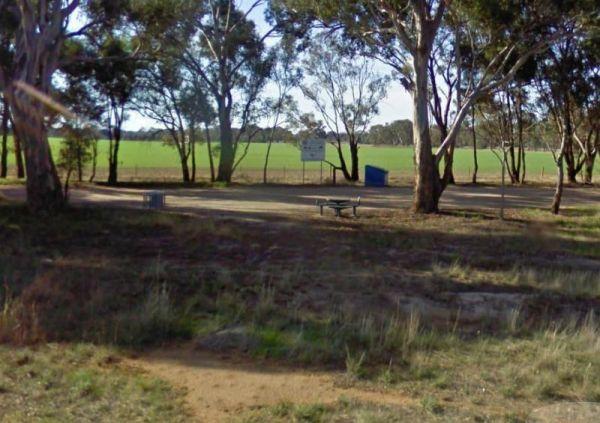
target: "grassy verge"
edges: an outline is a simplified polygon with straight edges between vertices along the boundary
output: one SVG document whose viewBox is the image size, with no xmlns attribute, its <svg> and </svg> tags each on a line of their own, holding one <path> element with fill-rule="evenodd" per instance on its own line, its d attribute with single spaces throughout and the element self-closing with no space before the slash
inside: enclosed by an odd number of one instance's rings
<svg viewBox="0 0 600 423">
<path fill-rule="evenodd" d="M 23 185 L 25 182 L 25 180 L 23 179 L 14 178 L 10 177 L 12 178 L 0 178 L 0 186 L 5 185 Z"/>
<path fill-rule="evenodd" d="M 600 334 L 598 326 L 592 321 L 580 328 L 568 327 L 549 329 L 524 335 L 514 335 L 503 337 L 480 336 L 469 340 L 437 334 L 434 338 L 426 333 L 418 333 L 407 357 L 406 349 L 391 355 L 398 360 L 376 371 L 365 362 L 347 358 L 347 374 L 339 383 L 345 385 L 359 386 L 365 389 L 400 393 L 415 399 L 414 403 L 402 407 L 343 399 L 336 404 L 296 404 L 284 403 L 246 413 L 240 420 L 246 422 L 273 421 L 317 422 L 340 421 L 374 422 L 427 421 L 500 421 L 525 422 L 533 410 L 557 402 L 600 402 L 600 385 L 597 381 L 600 376 Z"/>
<path fill-rule="evenodd" d="M 423 419 L 423 414 L 417 409 L 413 409 L 383 406 L 341 398 L 336 404 L 309 404 L 299 405 L 291 403 L 281 403 L 276 406 L 252 412 L 236 420 L 240 422 L 255 423 L 267 421 L 274 422 L 329 422 L 333 421 L 368 422 L 402 422 L 408 419 Z"/>
<path fill-rule="evenodd" d="M 254 321 L 240 333 L 240 326 L 236 326 L 236 336 L 225 341 L 228 331 L 220 331 L 220 343 L 211 346 L 228 347 L 231 343 L 257 357 L 314 365 L 328 365 L 344 369 L 345 374 L 337 381 L 342 386 L 401 393 L 416 400 L 418 407 L 386 407 L 379 404 L 316 404 L 312 406 L 287 405 L 252 413 L 244 417 L 251 421 L 387 421 L 390 415 L 399 421 L 411 418 L 426 420 L 462 420 L 466 419 L 524 421 L 532 409 L 557 401 L 600 402 L 600 328 L 594 314 L 589 314 L 584 321 L 545 322 L 546 327 L 528 328 L 518 314 L 492 331 L 464 334 L 458 328 L 450 332 L 420 325 L 416 315 L 377 320 L 374 316 L 353 317 L 348 315 L 325 322 L 308 319 L 297 321 L 275 316 L 261 305 L 253 315 L 245 315 L 239 322 Z"/>
<path fill-rule="evenodd" d="M 58 421 L 62 422 L 77 421 L 167 421 L 171 422 L 186 421 L 179 395 L 163 382 L 119 367 L 117 354 L 109 349 L 80 344 L 70 346 L 52 344 L 33 348 L 18 348 L 0 347 L 0 420 L 6 422 Z"/>
<path fill-rule="evenodd" d="M 343 401 L 338 404 L 306 406 L 289 405 L 257 411 L 247 419 L 328 421 L 333 420 L 385 420 L 388 415 L 444 420 L 470 418 L 522 420 L 533 407 L 557 401 L 600 401 L 600 337 L 595 316 L 600 312 L 600 209 L 569 210 L 559 218 L 536 210 L 510 211 L 508 221 L 500 221 L 492 213 L 468 210 L 423 218 L 404 212 L 368 214 L 357 220 L 314 219 L 278 220 L 266 224 L 125 210 L 73 209 L 41 223 L 22 207 L 0 206 L 0 234 L 4 242 L 0 257 L 3 286 L 0 290 L 0 342 L 43 345 L 48 342 L 85 342 L 141 348 L 178 340 L 192 340 L 205 349 L 239 351 L 256 358 L 342 370 L 340 384 L 400 392 L 415 399 L 416 404 L 401 411 L 380 405 Z M 134 382 L 122 380 L 121 388 L 109 389 L 111 377 L 92 358 L 64 371 L 52 385 L 69 400 L 80 379 L 63 376 L 84 369 L 96 395 L 84 396 L 90 407 L 111 404 L 113 390 L 138 406 L 146 401 Z M 468 314 L 459 301 L 484 295 L 515 298 L 519 306 L 500 303 L 501 317 Z M 43 367 L 54 350 L 44 347 L 33 363 Z M 15 383 L 29 376 L 16 372 Z"/>
</svg>

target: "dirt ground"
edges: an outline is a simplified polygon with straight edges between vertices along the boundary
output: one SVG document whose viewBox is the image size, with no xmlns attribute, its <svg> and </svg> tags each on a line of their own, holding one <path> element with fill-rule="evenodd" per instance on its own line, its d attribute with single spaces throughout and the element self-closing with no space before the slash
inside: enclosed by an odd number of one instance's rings
<svg viewBox="0 0 600 423">
<path fill-rule="evenodd" d="M 296 404 L 333 403 L 342 398 L 390 406 L 401 406 L 410 403 L 412 399 L 402 396 L 399 392 L 391 393 L 361 390 L 354 387 L 343 387 L 343 374 L 334 372 L 299 370 L 267 362 L 257 363 L 241 356 L 219 355 L 199 351 L 190 345 L 186 347 L 160 349 L 127 361 L 127 364 L 167 381 L 177 388 L 182 388 L 186 393 L 186 402 L 195 421 L 202 422 L 219 422 L 231 420 L 241 413 L 261 407 L 276 405 L 285 402 L 292 402 Z"/>
<path fill-rule="evenodd" d="M 369 188 L 354 186 L 246 186 L 242 185 L 225 188 L 165 188 L 167 208 L 179 212 L 205 212 L 217 216 L 251 218 L 262 220 L 278 215 L 291 216 L 313 215 L 316 211 L 315 203 L 317 199 L 332 198 L 361 198 L 361 211 L 401 208 L 410 207 L 412 199 L 412 187 Z M 71 203 L 88 205 L 101 204 L 105 206 L 142 208 L 142 194 L 151 189 L 117 188 L 98 186 L 93 186 L 71 190 Z M 441 201 L 441 207 L 446 209 L 463 208 L 471 209 L 484 208 L 499 208 L 501 204 L 501 187 L 488 185 L 480 186 L 461 185 L 450 187 L 444 194 Z M 532 186 L 516 187 L 506 187 L 505 204 L 507 208 L 548 208 L 552 202 L 553 189 L 548 187 L 536 187 Z M 573 187 L 565 189 L 563 206 L 575 206 L 600 205 L 600 188 Z M 10 200 L 23 200 L 25 196 L 25 188 L 21 186 L 0 186 L 0 194 Z"/>
<path fill-rule="evenodd" d="M 468 224 L 476 229 L 472 234 L 446 233 L 443 221 L 423 232 L 421 244 L 414 240 L 411 231 L 417 224 L 411 215 L 388 246 L 385 232 L 373 237 L 361 229 L 362 220 L 332 221 L 315 219 L 320 224 L 328 223 L 330 227 L 306 225 L 310 217 L 318 217 L 315 201 L 322 198 L 361 197 L 361 214 L 410 207 L 413 191 L 409 186 L 378 189 L 347 186 L 332 187 L 312 186 L 233 186 L 226 188 L 166 188 L 167 210 L 234 219 L 245 223 L 238 230 L 239 236 L 224 237 L 218 249 L 203 248 L 202 234 L 192 235 L 178 246 L 176 238 L 138 239 L 139 243 L 126 244 L 129 251 L 135 251 L 142 258 L 153 258 L 162 244 L 169 244 L 161 258 L 184 264 L 182 252 L 192 243 L 201 247 L 187 259 L 191 262 L 206 261 L 218 256 L 225 269 L 243 265 L 253 270 L 263 262 L 273 265 L 292 262 L 291 257 L 300 257 L 314 264 L 322 257 L 330 257 L 332 266 L 348 257 L 353 257 L 355 267 L 348 267 L 348 275 L 373 284 L 393 280 L 396 284 L 388 286 L 367 285 L 349 290 L 347 298 L 356 300 L 357 307 L 387 310 L 383 305 L 389 303 L 398 308 L 399 293 L 415 293 L 418 285 L 425 297 L 440 290 L 466 290 L 471 298 L 482 294 L 475 289 L 495 291 L 493 286 L 475 286 L 434 280 L 427 289 L 417 275 L 432 263 L 419 261 L 420 253 L 432 243 L 432 239 L 441 237 L 449 252 L 459 257 L 469 257 L 471 267 L 466 271 L 485 267 L 471 257 L 478 253 L 493 258 L 496 250 L 505 251 L 507 246 L 490 246 L 486 229 L 494 222 L 485 220 Z M 372 391 L 344 387 L 342 372 L 303 370 L 237 356 L 203 352 L 191 345 L 149 351 L 126 363 L 185 390 L 187 403 L 196 421 L 205 422 L 227 421 L 246 411 L 287 401 L 303 404 L 332 403 L 343 397 L 382 405 L 405 406 L 415 400 L 399 393 Z M 72 203 L 77 205 L 142 208 L 142 194 L 151 189 L 117 188 L 91 186 L 72 190 Z M 493 209 L 500 206 L 500 188 L 496 186 L 458 186 L 449 188 L 443 197 L 441 207 L 447 209 Z M 554 192 L 550 187 L 507 187 L 506 208 L 548 208 Z M 600 188 L 566 188 L 564 206 L 596 206 L 600 204 Z M 526 264 L 541 268 L 557 258 L 553 240 L 544 239 L 541 248 L 547 249 L 532 255 L 516 250 Z M 290 285 L 287 289 L 294 293 L 300 292 L 316 309 L 339 298 L 325 296 L 322 286 L 312 286 L 314 293 L 302 286 Z M 0 195 L 15 201 L 25 200 L 24 186 L 0 186 Z M 302 225 L 265 230 L 272 218 L 296 218 Z M 513 232 L 501 233 L 500 241 L 519 246 L 528 239 L 511 227 Z M 371 279 L 353 272 L 364 269 L 370 274 L 375 268 L 374 263 L 385 268 L 385 279 Z M 512 223 L 526 235 L 533 230 L 516 221 Z M 337 248 L 333 240 L 340 238 L 347 250 Z M 597 270 L 597 262 L 588 260 L 590 269 Z M 380 294 L 376 298 L 366 295 L 375 289 Z M 124 250 L 109 248 L 113 254 L 120 255 Z M 109 244 L 103 237 L 97 245 Z M 245 220 L 257 221 L 256 225 L 246 224 Z M 399 245 L 410 250 L 406 255 Z M 512 293 L 514 287 L 502 288 Z"/>
</svg>

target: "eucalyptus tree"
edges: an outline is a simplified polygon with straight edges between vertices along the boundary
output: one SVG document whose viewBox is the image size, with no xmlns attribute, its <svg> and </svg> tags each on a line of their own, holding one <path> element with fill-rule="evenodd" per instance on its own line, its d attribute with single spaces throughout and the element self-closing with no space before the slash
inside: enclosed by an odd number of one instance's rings
<svg viewBox="0 0 600 423">
<path fill-rule="evenodd" d="M 566 165 L 566 172 L 569 183 L 577 183 L 577 174 L 581 171 L 582 165 L 577 163 L 577 146 L 574 140 L 575 130 L 574 114 L 578 108 L 583 106 L 589 89 L 587 79 L 589 67 L 598 66 L 585 60 L 585 52 L 581 49 L 580 40 L 574 37 L 558 43 L 550 49 L 540 62 L 536 85 L 540 101 L 544 104 L 547 113 L 555 124 L 557 132 L 564 140 L 564 151 L 562 156 Z"/>
<path fill-rule="evenodd" d="M 578 94 L 581 101 L 577 104 L 573 113 L 574 128 L 573 138 L 579 150 L 576 167 L 581 169 L 582 179 L 585 184 L 591 184 L 593 180 L 594 165 L 597 157 L 600 153 L 600 35 L 582 40 L 581 51 L 583 71 L 580 75 L 581 80 L 577 85 L 579 89 Z"/>
<path fill-rule="evenodd" d="M 215 119 L 215 112 L 209 100 L 207 87 L 202 79 L 191 77 L 188 81 L 181 98 L 181 104 L 182 114 L 187 125 L 187 134 L 190 147 L 191 164 L 192 168 L 191 181 L 195 183 L 197 176 L 197 152 L 196 147 L 198 143 L 202 138 L 201 133 L 204 128 L 205 135 L 208 134 L 207 143 L 207 151 L 209 156 L 210 170 L 210 178 L 213 183 L 215 179 L 214 164 L 212 158 L 212 152 L 210 146 L 210 129 Z"/>
<path fill-rule="evenodd" d="M 524 135 L 525 137 L 525 117 L 524 104 L 527 100 L 527 93 L 520 84 L 507 84 L 504 91 L 506 100 L 506 105 L 503 109 L 506 113 L 506 121 L 507 138 L 509 141 L 509 145 L 507 154 L 510 158 L 509 165 L 509 175 L 512 183 L 524 183 L 526 175 L 526 153 Z"/>
<path fill-rule="evenodd" d="M 68 193 L 68 181 L 74 168 L 77 173 L 78 181 L 82 182 L 84 165 L 91 163 L 90 182 L 94 181 L 96 174 L 97 167 L 99 134 L 95 128 L 99 127 L 104 110 L 104 103 L 94 88 L 91 70 L 88 64 L 73 63 L 61 68 L 60 73 L 62 77 L 64 86 L 55 93 L 61 104 L 66 107 L 75 115 L 76 119 L 68 119 L 60 118 L 58 123 L 62 124 L 62 131 L 65 142 L 61 149 L 58 165 L 66 174 L 64 194 Z M 79 49 L 82 45 L 75 43 L 65 45 L 65 50 Z"/>
<path fill-rule="evenodd" d="M 378 112 L 378 105 L 385 96 L 390 78 L 375 71 L 373 62 L 367 59 L 353 56 L 352 52 L 345 51 L 342 40 L 335 37 L 319 37 L 311 46 L 303 65 L 306 80 L 301 86 L 304 96 L 311 101 L 334 139 L 331 144 L 335 147 L 340 162 L 339 167 L 347 181 L 359 181 L 359 145 L 364 139 L 371 121 Z M 348 166 L 344 154 L 344 144 L 349 146 L 350 156 L 350 166 Z"/>
<path fill-rule="evenodd" d="M 76 173 L 78 182 L 83 181 L 83 176 L 84 168 L 91 162 L 93 162 L 94 146 L 98 139 L 98 133 L 93 127 L 85 123 L 73 121 L 63 126 L 62 131 L 64 141 L 61 146 L 57 163 L 58 167 L 63 170 L 65 174 L 64 187 L 63 191 L 65 196 L 68 196 L 69 184 L 72 174 Z"/>
<path fill-rule="evenodd" d="M 273 57 L 264 41 L 276 32 L 276 27 L 271 27 L 261 35 L 254 21 L 250 19 L 249 15 L 256 12 L 265 1 L 256 0 L 246 9 L 242 8 L 241 2 L 233 0 L 205 0 L 198 3 L 196 9 L 190 13 L 188 24 L 189 36 L 182 40 L 182 59 L 191 72 L 195 73 L 205 83 L 212 98 L 219 126 L 220 149 L 217 181 L 230 182 L 235 168 L 239 165 L 238 150 L 244 139 L 248 140 L 247 148 L 251 139 L 249 130 L 258 117 L 259 109 L 259 97 L 269 77 L 273 63 Z M 234 132 L 234 123 L 238 126 L 238 130 Z"/>
<path fill-rule="evenodd" d="M 168 144 L 173 146 L 177 151 L 181 167 L 183 182 L 194 182 L 196 178 L 196 147 L 198 126 L 208 120 L 212 120 L 212 111 L 206 97 L 206 91 L 201 81 L 191 80 L 192 76 L 186 70 L 179 61 L 171 57 L 163 57 L 140 73 L 139 86 L 134 102 L 136 109 L 144 115 L 161 124 L 168 134 Z"/>
<path fill-rule="evenodd" d="M 352 40 L 364 46 L 365 53 L 391 66 L 397 72 L 400 81 L 413 97 L 413 127 L 415 150 L 415 181 L 414 210 L 423 213 L 436 212 L 444 187 L 440 178 L 439 165 L 447 151 L 455 142 L 463 122 L 477 98 L 484 93 L 497 89 L 512 79 L 520 67 L 524 65 L 531 56 L 543 50 L 554 41 L 565 36 L 561 31 L 553 31 L 547 25 L 548 21 L 571 19 L 577 8 L 560 1 L 553 2 L 539 1 L 516 2 L 471 0 L 460 2 L 433 0 L 362 0 L 342 2 L 334 0 L 272 0 L 272 12 L 281 19 L 301 22 L 299 26 L 312 19 L 330 30 L 342 30 Z M 456 113 L 447 135 L 434 154 L 430 131 L 429 112 L 430 84 L 428 66 L 435 40 L 445 15 L 458 8 L 462 9 L 470 24 L 488 39 L 484 52 L 485 64 L 478 73 L 472 73 L 464 83 L 461 106 Z"/>
<path fill-rule="evenodd" d="M 583 182 L 586 184 L 592 184 L 594 178 L 593 175 L 595 162 L 600 150 L 600 88 L 597 88 L 592 97 L 587 100 L 578 112 L 580 123 L 576 127 L 574 134 L 574 138 L 581 148 L 582 156 L 580 160 L 583 164 Z M 600 85 L 600 81 L 596 80 L 596 85 Z"/>
<path fill-rule="evenodd" d="M 105 102 L 104 119 L 109 139 L 108 162 L 108 185 L 115 185 L 118 181 L 119 150 L 122 138 L 122 127 L 127 118 L 127 113 L 136 88 L 137 76 L 144 63 L 137 60 L 132 60 L 135 48 L 131 39 L 108 33 L 101 40 L 96 50 L 99 58 L 104 59 L 96 63 L 93 70 L 93 76 L 95 88 Z"/>
<path fill-rule="evenodd" d="M 451 17 L 447 15 L 439 29 L 440 33 L 434 42 L 427 66 L 430 80 L 431 90 L 429 105 L 431 115 L 439 131 L 440 138 L 439 143 L 443 143 L 448 134 L 449 127 L 453 120 L 456 110 L 461 107 L 462 82 L 463 70 L 462 55 L 461 34 L 462 30 L 456 17 Z M 442 186 L 455 183 L 453 169 L 453 161 L 455 145 L 451 144 L 444 154 L 444 170 L 441 179 Z M 474 67 L 470 71 L 476 71 Z"/>
<path fill-rule="evenodd" d="M 526 171 L 526 143 L 537 123 L 527 105 L 531 97 L 529 92 L 519 83 L 509 83 L 504 88 L 481 99 L 479 105 L 482 127 L 487 133 L 488 137 L 493 137 L 504 142 L 505 148 L 507 173 L 512 183 L 525 183 Z"/>
<path fill-rule="evenodd" d="M 11 39 L 14 66 L 10 73 L 0 66 L 0 83 L 13 115 L 14 130 L 23 144 L 26 162 L 28 204 L 33 211 L 51 211 L 62 207 L 64 198 L 61 185 L 50 150 L 45 119 L 47 106 L 50 102 L 49 96 L 52 86 L 52 76 L 59 66 L 60 51 L 64 42 L 69 36 L 66 23 L 79 5 L 79 0 L 63 1 L 34 2 L 27 0 L 5 0 L 0 3 L 1 15 L 9 16 L 16 23 Z"/>
<path fill-rule="evenodd" d="M 51 0 L 45 1 L 21 0 L 1 0 L 0 5 L 0 15 L 5 19 L 9 18 L 15 24 L 10 36 L 10 49 L 14 66 L 9 70 L 0 66 L 0 85 L 11 109 L 15 136 L 22 142 L 27 176 L 27 197 L 29 208 L 35 212 L 54 212 L 62 207 L 65 199 L 62 190 L 61 184 L 48 142 L 48 116 L 57 112 L 70 117 L 75 117 L 68 110 L 52 99 L 55 72 L 67 62 L 71 63 L 81 58 L 64 56 L 64 46 L 67 41 L 88 37 L 100 27 L 108 28 L 120 24 L 127 16 L 128 1 L 124 0 Z"/>
<path fill-rule="evenodd" d="M 577 53 L 575 71 L 572 75 L 576 80 L 570 87 L 572 100 L 571 104 L 572 136 L 573 148 L 569 152 L 571 157 L 567 159 L 569 173 L 580 174 L 583 182 L 587 184 L 592 184 L 594 163 L 600 147 L 600 37 L 580 39 Z M 568 174 L 569 180 L 573 182 L 572 174 Z M 562 104 L 566 104 L 569 98 L 568 96 Z M 577 155 L 572 151 L 577 149 Z"/>
<path fill-rule="evenodd" d="M 548 117 L 555 127 L 556 139 L 549 147 L 553 153 L 557 171 L 556 189 L 552 205 L 552 212 L 558 215 L 561 205 L 566 165 L 566 175 L 570 183 L 577 183 L 576 177 L 586 163 L 586 155 L 595 156 L 598 151 L 589 145 L 597 128 L 594 123 L 588 127 L 592 130 L 588 134 L 586 146 L 577 135 L 577 129 L 584 120 L 580 118 L 578 123 L 577 115 L 589 113 L 594 120 L 597 95 L 598 81 L 598 66 L 597 55 L 588 53 L 582 46 L 587 43 L 583 37 L 573 37 L 553 46 L 539 63 L 536 78 L 536 86 L 541 114 Z M 574 152 L 579 148 L 578 155 Z"/>
<path fill-rule="evenodd" d="M 1 133 L 0 157 L 0 178 L 6 178 L 8 173 L 8 138 L 9 126 L 10 112 L 9 108 L 8 103 L 4 97 L 2 100 L 2 110 L 1 127 L 2 135 Z"/>
<path fill-rule="evenodd" d="M 0 16 L 0 65 L 5 75 L 11 75 L 14 64 L 13 60 L 14 56 L 12 46 L 12 40 L 17 24 L 16 20 L 13 14 L 3 12 Z M 1 123 L 2 137 L 0 155 L 0 177 L 6 178 L 8 171 L 8 135 L 10 115 L 10 110 L 6 96 L 2 94 L 2 114 Z"/>
<path fill-rule="evenodd" d="M 13 73 L 14 65 L 14 37 L 18 24 L 14 13 L 0 13 L 0 65 L 4 79 L 8 80 Z M 12 118 L 10 110 L 10 106 L 6 95 L 2 94 L 2 116 L 1 121 L 2 141 L 0 155 L 0 177 L 6 178 L 8 173 L 8 161 L 9 145 L 8 141 L 9 131 L 9 127 L 12 126 Z M 24 170 L 22 151 L 19 138 L 15 135 L 13 129 L 13 147 L 18 178 L 23 178 L 25 173 Z M 0 7 L 6 12 L 9 2 L 0 3 Z"/>
<path fill-rule="evenodd" d="M 266 139 L 267 147 L 263 169 L 263 183 L 266 184 L 268 180 L 268 171 L 270 155 L 273 142 L 280 131 L 278 131 L 280 126 L 286 123 L 297 109 L 297 105 L 292 95 L 292 90 L 300 84 L 301 76 L 301 71 L 296 65 L 297 56 L 294 44 L 288 39 L 284 38 L 274 47 L 276 52 L 275 61 L 270 80 L 274 90 L 274 96 L 266 98 L 263 105 L 268 123 L 268 130 L 266 134 Z"/>
</svg>

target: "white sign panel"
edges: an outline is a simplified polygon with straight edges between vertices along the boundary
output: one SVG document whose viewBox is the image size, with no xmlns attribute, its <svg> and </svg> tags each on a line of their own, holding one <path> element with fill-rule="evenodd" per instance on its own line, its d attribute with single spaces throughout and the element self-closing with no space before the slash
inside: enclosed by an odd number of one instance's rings
<svg viewBox="0 0 600 423">
<path fill-rule="evenodd" d="M 325 147 L 325 140 L 321 139 L 312 139 L 303 141 L 301 145 L 301 160 L 305 162 L 308 161 L 324 161 L 326 148 Z"/>
</svg>

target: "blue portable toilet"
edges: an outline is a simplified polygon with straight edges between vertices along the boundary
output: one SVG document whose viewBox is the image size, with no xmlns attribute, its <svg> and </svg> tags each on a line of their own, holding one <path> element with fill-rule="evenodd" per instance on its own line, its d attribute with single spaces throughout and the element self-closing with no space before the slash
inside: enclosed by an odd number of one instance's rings
<svg viewBox="0 0 600 423">
<path fill-rule="evenodd" d="M 384 187 L 388 185 L 388 177 L 389 173 L 387 170 L 373 166 L 367 165 L 365 168 L 365 186 L 370 187 Z"/>
</svg>

